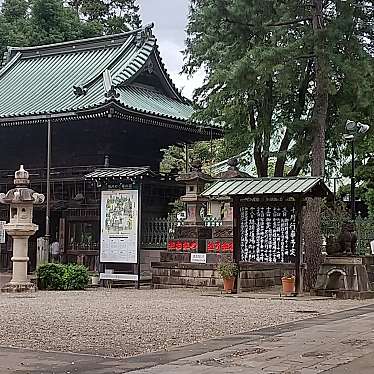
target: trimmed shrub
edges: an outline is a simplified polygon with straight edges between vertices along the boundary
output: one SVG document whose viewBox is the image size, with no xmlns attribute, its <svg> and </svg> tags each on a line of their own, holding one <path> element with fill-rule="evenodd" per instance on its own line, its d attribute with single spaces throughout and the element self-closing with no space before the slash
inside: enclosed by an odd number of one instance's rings
<svg viewBox="0 0 374 374">
<path fill-rule="evenodd" d="M 89 282 L 89 277 L 88 270 L 84 265 L 71 264 L 47 263 L 39 266 L 37 270 L 38 284 L 38 288 L 46 290 L 82 290 L 86 288 Z"/>
</svg>

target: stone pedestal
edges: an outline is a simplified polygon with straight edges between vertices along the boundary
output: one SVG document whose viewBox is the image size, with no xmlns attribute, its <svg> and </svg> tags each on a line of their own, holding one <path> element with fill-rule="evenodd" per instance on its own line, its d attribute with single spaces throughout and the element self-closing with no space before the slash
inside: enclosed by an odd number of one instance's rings
<svg viewBox="0 0 374 374">
<path fill-rule="evenodd" d="M 369 280 L 366 268 L 361 257 L 326 257 L 323 264 L 320 267 L 315 288 L 312 293 L 319 296 L 334 296 L 343 299 L 357 299 L 374 298 L 374 291 L 370 290 Z"/>
<path fill-rule="evenodd" d="M 13 264 L 13 268 L 12 277 L 11 281 L 2 288 L 2 292 L 14 292 L 35 291 L 36 289 L 35 285 L 31 282 L 29 280 L 27 276 L 27 267 L 29 259 L 28 254 L 28 241 L 29 237 L 37 231 L 38 227 L 37 225 L 32 224 L 29 230 L 23 230 L 19 228 L 13 227 L 8 227 L 12 225 L 8 225 L 7 233 L 13 237 L 13 256 L 11 259 Z"/>
</svg>

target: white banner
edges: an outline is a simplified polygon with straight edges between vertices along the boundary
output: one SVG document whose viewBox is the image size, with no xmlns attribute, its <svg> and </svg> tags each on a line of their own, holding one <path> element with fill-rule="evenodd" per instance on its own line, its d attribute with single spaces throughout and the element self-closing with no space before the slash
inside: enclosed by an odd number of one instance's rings
<svg viewBox="0 0 374 374">
<path fill-rule="evenodd" d="M 206 254 L 198 253 L 191 253 L 191 263 L 203 263 L 203 264 L 207 263 L 207 261 Z"/>
<path fill-rule="evenodd" d="M 121 190 L 119 191 L 103 191 L 101 199 L 101 235 L 100 258 L 100 262 L 125 263 L 137 263 L 138 227 L 138 216 L 139 212 L 138 201 L 138 190 Z"/>
</svg>

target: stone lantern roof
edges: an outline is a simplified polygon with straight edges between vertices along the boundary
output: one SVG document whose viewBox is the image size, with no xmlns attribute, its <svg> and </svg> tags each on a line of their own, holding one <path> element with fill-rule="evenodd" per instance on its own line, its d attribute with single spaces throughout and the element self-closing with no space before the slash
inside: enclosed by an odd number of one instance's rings
<svg viewBox="0 0 374 374">
<path fill-rule="evenodd" d="M 217 176 L 221 179 L 225 179 L 242 178 L 250 178 L 251 176 L 247 173 L 240 171 L 238 167 L 239 162 L 237 158 L 233 158 L 227 161 L 227 163 L 229 166 L 228 170 L 225 171 L 221 173 Z"/>
<path fill-rule="evenodd" d="M 181 173 L 176 179 L 177 181 L 186 182 L 191 182 L 197 180 L 203 181 L 206 182 L 210 182 L 215 181 L 213 177 L 207 174 L 202 171 L 202 165 L 201 161 L 194 161 L 191 165 L 191 171 L 187 173 Z"/>
<path fill-rule="evenodd" d="M 4 194 L 5 193 L 0 193 L 0 203 L 7 204 L 14 204 L 31 203 L 36 205 L 44 203 L 45 196 L 36 192 L 33 190 L 27 187 L 30 183 L 29 178 L 29 174 L 24 168 L 22 164 L 19 169 L 15 173 L 15 177 L 14 181 L 15 187 Z"/>
</svg>

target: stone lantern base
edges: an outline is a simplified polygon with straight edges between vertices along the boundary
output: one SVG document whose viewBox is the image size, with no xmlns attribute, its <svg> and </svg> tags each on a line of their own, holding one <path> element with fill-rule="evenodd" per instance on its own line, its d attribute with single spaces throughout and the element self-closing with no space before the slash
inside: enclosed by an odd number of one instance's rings
<svg viewBox="0 0 374 374">
<path fill-rule="evenodd" d="M 374 291 L 371 290 L 366 267 L 363 263 L 362 258 L 357 256 L 347 257 L 338 257 L 328 256 L 320 267 L 315 288 L 311 293 L 317 296 L 325 296 L 329 297 L 334 296 L 341 299 L 363 299 L 374 298 Z"/>
<path fill-rule="evenodd" d="M 30 283 L 22 284 L 13 284 L 9 283 L 4 286 L 1 288 L 1 292 L 7 293 L 11 293 L 30 292 L 35 292 L 36 290 L 36 286 L 31 281 Z"/>
</svg>

